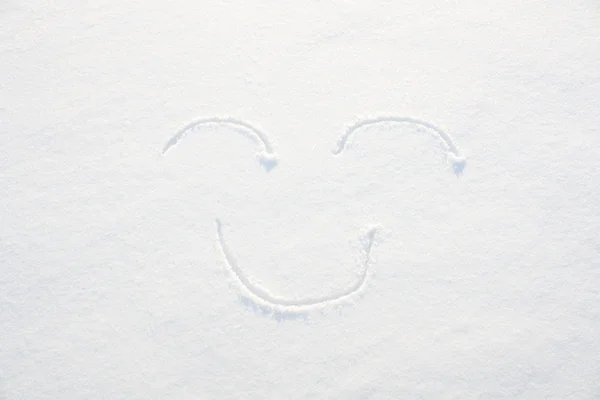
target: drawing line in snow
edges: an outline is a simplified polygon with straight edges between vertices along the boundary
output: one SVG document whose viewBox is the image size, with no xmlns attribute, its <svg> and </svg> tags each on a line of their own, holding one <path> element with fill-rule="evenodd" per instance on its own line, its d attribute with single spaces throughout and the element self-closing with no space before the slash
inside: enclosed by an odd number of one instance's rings
<svg viewBox="0 0 600 400">
<path fill-rule="evenodd" d="M 267 289 L 253 282 L 252 279 L 245 275 L 232 253 L 225 240 L 221 221 L 216 219 L 216 227 L 218 242 L 225 259 L 229 271 L 235 279 L 240 287 L 251 300 L 258 305 L 267 307 L 275 311 L 292 313 L 306 311 L 310 309 L 328 305 L 342 303 L 349 300 L 364 289 L 371 274 L 371 253 L 378 228 L 370 228 L 363 237 L 363 261 L 361 274 L 353 284 L 344 289 L 332 294 L 314 297 L 309 297 L 297 299 L 292 299 L 273 294 Z"/>
<path fill-rule="evenodd" d="M 361 275 L 352 285 L 338 292 L 328 295 L 295 299 L 286 298 L 272 293 L 268 290 L 257 284 L 244 274 L 225 241 L 221 221 L 216 218 L 216 226 L 218 242 L 223 253 L 227 267 L 247 298 L 257 306 L 281 313 L 298 314 L 311 309 L 331 304 L 337 304 L 349 301 L 364 289 L 371 274 L 371 252 L 378 228 L 370 228 L 364 236 L 363 248 L 364 258 Z M 167 141 L 161 154 L 164 154 L 188 134 L 203 125 L 214 124 L 225 124 L 243 128 L 250 138 L 262 146 L 262 150 L 258 155 L 259 161 L 267 171 L 275 167 L 279 161 L 265 133 L 247 122 L 233 117 L 208 117 L 199 119 L 186 125 Z M 370 125 L 385 123 L 410 123 L 430 129 L 440 137 L 446 146 L 456 174 L 460 174 L 464 168 L 467 159 L 462 155 L 450 136 L 445 131 L 426 121 L 411 117 L 391 116 L 382 116 L 360 120 L 347 128 L 338 141 L 336 149 L 332 151 L 334 155 L 340 155 L 346 148 L 351 136 L 361 129 Z"/>
<path fill-rule="evenodd" d="M 164 155 L 168 150 L 174 146 L 180 141 L 189 133 L 204 125 L 215 124 L 223 124 L 237 126 L 253 133 L 250 137 L 255 141 L 261 144 L 263 148 L 258 155 L 259 161 L 268 172 L 278 164 L 277 156 L 274 152 L 266 134 L 251 124 L 240 119 L 232 117 L 208 117 L 196 120 L 186 125 L 167 141 L 163 148 L 162 154 Z"/>
<path fill-rule="evenodd" d="M 446 146 L 452 161 L 454 170 L 457 175 L 462 172 L 466 164 L 466 158 L 462 155 L 449 134 L 433 124 L 427 121 L 412 117 L 404 116 L 381 116 L 363 119 L 348 127 L 338 140 L 337 147 L 331 152 L 335 155 L 341 154 L 345 149 L 352 135 L 353 135 L 362 128 L 372 125 L 386 123 L 410 123 L 430 129 L 440 137 Z M 249 135 L 252 139 L 262 145 L 263 149 L 258 154 L 259 163 L 268 171 L 278 165 L 278 158 L 271 145 L 266 134 L 262 131 L 246 121 L 232 117 L 209 117 L 199 119 L 188 124 L 173 135 L 164 145 L 162 153 L 163 155 L 180 141 L 190 132 L 192 132 L 203 125 L 216 124 L 225 124 L 240 127 L 252 133 L 254 135 Z"/>
<path fill-rule="evenodd" d="M 368 118 L 360 120 L 347 128 L 338 141 L 337 146 L 332 152 L 335 155 L 339 155 L 344 151 L 351 136 L 361 129 L 370 125 L 385 123 L 408 123 L 413 124 L 427 128 L 435 132 L 442 140 L 445 144 L 451 156 L 452 161 L 454 165 L 454 169 L 457 174 L 461 173 L 466 163 L 465 157 L 461 155 L 459 150 L 448 133 L 427 121 L 411 117 L 395 116 L 380 116 L 378 117 Z"/>
</svg>

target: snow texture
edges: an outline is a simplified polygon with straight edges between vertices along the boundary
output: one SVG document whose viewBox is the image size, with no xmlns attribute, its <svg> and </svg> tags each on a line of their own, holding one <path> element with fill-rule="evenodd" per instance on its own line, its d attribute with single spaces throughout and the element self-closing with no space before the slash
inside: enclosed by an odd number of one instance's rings
<svg viewBox="0 0 600 400">
<path fill-rule="evenodd" d="M 403 1 L 275 0 L 202 2 L 0 0 L 0 315 L 0 399 L 217 399 L 222 400 L 547 399 L 598 400 L 600 393 L 600 9 L 595 1 Z"/>
</svg>

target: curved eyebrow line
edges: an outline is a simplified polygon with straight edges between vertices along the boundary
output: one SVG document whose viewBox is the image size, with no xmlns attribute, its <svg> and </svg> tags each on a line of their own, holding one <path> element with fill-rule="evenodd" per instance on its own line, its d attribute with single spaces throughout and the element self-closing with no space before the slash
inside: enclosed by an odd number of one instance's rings
<svg viewBox="0 0 600 400">
<path fill-rule="evenodd" d="M 424 120 L 412 117 L 392 116 L 380 116 L 378 117 L 368 118 L 360 120 L 347 128 L 338 141 L 337 146 L 332 152 L 335 156 L 341 153 L 345 150 L 348 141 L 355 132 L 366 126 L 391 122 L 394 123 L 408 123 L 418 125 L 429 129 L 435 132 L 440 137 L 447 147 L 448 151 L 458 158 L 462 158 L 458 148 L 448 133 L 447 133 L 440 128 Z"/>
<path fill-rule="evenodd" d="M 182 128 L 173 136 L 168 140 L 163 148 L 162 154 L 166 153 L 169 149 L 178 143 L 188 132 L 193 130 L 202 125 L 213 124 L 228 124 L 245 128 L 253 132 L 258 140 L 262 145 L 266 153 L 273 153 L 273 149 L 265 133 L 251 124 L 239 119 L 232 117 L 208 117 L 206 118 L 202 118 L 191 122 Z"/>
<path fill-rule="evenodd" d="M 363 255 L 362 272 L 356 281 L 346 288 L 334 293 L 327 295 L 294 299 L 287 298 L 274 294 L 267 289 L 255 283 L 245 274 L 233 255 L 225 240 L 222 227 L 223 225 L 219 219 L 215 219 L 218 243 L 223 254 L 229 271 L 236 280 L 239 286 L 243 289 L 253 302 L 260 306 L 265 306 L 275 311 L 296 312 L 301 312 L 310 308 L 314 308 L 332 303 L 339 303 L 350 300 L 352 296 L 362 291 L 371 275 L 371 253 L 375 238 L 378 228 L 370 228 L 363 237 Z"/>
<path fill-rule="evenodd" d="M 268 171 L 277 165 L 278 161 L 278 157 L 274 151 L 266 134 L 261 130 L 247 122 L 233 117 L 209 117 L 198 119 L 189 123 L 174 134 L 165 144 L 161 154 L 163 155 L 170 149 L 181 141 L 188 133 L 193 131 L 202 125 L 217 124 L 226 124 L 244 128 L 252 133 L 249 137 L 260 144 L 263 149 L 258 155 L 259 160 L 263 167 Z"/>
</svg>

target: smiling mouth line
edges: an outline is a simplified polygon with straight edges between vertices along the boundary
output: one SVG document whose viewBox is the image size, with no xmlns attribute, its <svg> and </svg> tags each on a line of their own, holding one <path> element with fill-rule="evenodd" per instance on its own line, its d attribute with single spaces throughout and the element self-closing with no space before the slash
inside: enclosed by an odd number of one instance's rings
<svg viewBox="0 0 600 400">
<path fill-rule="evenodd" d="M 315 297 L 309 297 L 297 299 L 289 299 L 272 293 L 267 289 L 253 282 L 252 279 L 245 275 L 226 242 L 224 238 L 222 222 L 218 219 L 215 220 L 218 242 L 219 246 L 224 256 L 227 268 L 242 290 L 253 302 L 260 306 L 267 307 L 275 311 L 293 312 L 302 312 L 310 309 L 333 304 L 340 304 L 349 301 L 364 289 L 371 275 L 371 253 L 377 232 L 379 228 L 371 228 L 363 235 L 363 258 L 361 274 L 353 284 L 343 290 L 327 295 Z"/>
</svg>

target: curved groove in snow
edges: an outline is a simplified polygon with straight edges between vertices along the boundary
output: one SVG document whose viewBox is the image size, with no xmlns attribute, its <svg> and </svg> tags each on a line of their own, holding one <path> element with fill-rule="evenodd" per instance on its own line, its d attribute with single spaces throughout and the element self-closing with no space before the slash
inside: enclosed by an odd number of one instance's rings
<svg viewBox="0 0 600 400">
<path fill-rule="evenodd" d="M 260 308 L 278 312 L 297 314 L 316 308 L 333 304 L 340 304 L 349 301 L 363 291 L 372 273 L 370 266 L 371 262 L 371 252 L 378 229 L 373 227 L 367 231 L 363 238 L 363 253 L 364 257 L 361 274 L 353 284 L 343 290 L 327 295 L 294 299 L 284 297 L 272 293 L 267 289 L 253 282 L 251 278 L 245 275 L 235 259 L 224 238 L 221 220 L 216 219 L 217 239 L 224 256 L 228 270 L 235 279 L 245 298 Z M 458 148 L 450 136 L 445 131 L 426 121 L 411 117 L 391 116 L 381 116 L 360 120 L 347 128 L 338 141 L 337 148 L 332 151 L 334 155 L 339 155 L 346 149 L 348 142 L 353 134 L 366 126 L 383 123 L 408 123 L 418 125 L 429 129 L 435 132 L 445 144 L 457 175 L 461 173 L 466 163 L 465 157 L 461 155 Z M 276 166 L 279 161 L 265 133 L 247 122 L 233 117 L 208 117 L 199 119 L 186 125 L 168 140 L 164 146 L 162 154 L 164 154 L 188 134 L 203 125 L 214 124 L 227 124 L 243 128 L 250 133 L 250 137 L 262 146 L 262 151 L 258 155 L 259 161 L 267 171 Z"/>
<path fill-rule="evenodd" d="M 338 155 L 344 151 L 351 136 L 357 131 L 367 126 L 372 125 L 391 122 L 396 123 L 408 123 L 418 125 L 429 129 L 433 131 L 442 139 L 451 155 L 456 169 L 458 173 L 463 168 L 466 161 L 455 144 L 450 135 L 438 127 L 426 121 L 411 117 L 391 116 L 380 116 L 371 118 L 363 119 L 348 127 L 337 143 L 337 148 L 332 151 L 334 155 Z"/>
<path fill-rule="evenodd" d="M 241 127 L 253 133 L 257 142 L 261 143 L 263 150 L 258 154 L 260 163 L 262 164 L 265 169 L 269 170 L 277 165 L 277 155 L 275 154 L 266 134 L 259 129 L 247 122 L 233 117 L 208 117 L 199 119 L 188 124 L 181 129 L 167 141 L 163 148 L 162 154 L 165 154 L 170 148 L 174 146 L 186 136 L 190 132 L 203 125 L 214 124 L 226 124 Z"/>
<path fill-rule="evenodd" d="M 218 242 L 225 258 L 229 271 L 235 279 L 240 287 L 250 299 L 252 302 L 261 307 L 266 307 L 276 311 L 293 312 L 300 312 L 315 308 L 332 304 L 337 304 L 351 300 L 351 298 L 364 289 L 371 274 L 370 263 L 371 265 L 371 252 L 377 231 L 377 228 L 372 228 L 368 230 L 364 236 L 365 241 L 363 245 L 364 256 L 363 267 L 361 274 L 355 282 L 348 287 L 333 294 L 315 297 L 309 297 L 297 299 L 289 299 L 272 293 L 267 289 L 253 282 L 252 279 L 246 276 L 235 259 L 224 238 L 221 220 L 216 219 L 216 226 Z"/>
</svg>

